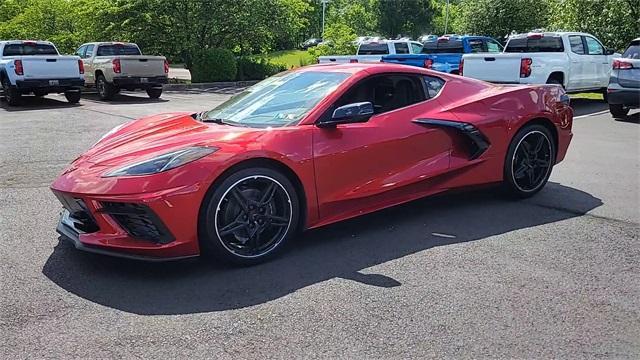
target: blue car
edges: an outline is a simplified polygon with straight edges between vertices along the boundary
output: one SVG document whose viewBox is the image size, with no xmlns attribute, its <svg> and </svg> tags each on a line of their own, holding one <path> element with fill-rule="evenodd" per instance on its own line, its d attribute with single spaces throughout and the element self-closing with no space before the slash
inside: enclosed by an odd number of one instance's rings
<svg viewBox="0 0 640 360">
<path fill-rule="evenodd" d="M 470 53 L 499 53 L 503 51 L 503 47 L 499 42 L 492 38 L 483 36 L 453 36 L 442 36 L 430 41 L 424 42 L 421 54 L 400 54 L 383 56 L 381 61 L 384 62 L 402 64 L 421 67 L 443 72 L 454 74 L 459 74 L 459 65 L 463 54 Z"/>
</svg>

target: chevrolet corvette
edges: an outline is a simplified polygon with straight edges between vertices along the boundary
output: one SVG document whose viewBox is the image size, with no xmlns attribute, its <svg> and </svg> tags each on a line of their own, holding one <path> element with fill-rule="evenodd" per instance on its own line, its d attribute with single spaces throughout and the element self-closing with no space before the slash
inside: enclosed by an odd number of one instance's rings
<svg viewBox="0 0 640 360">
<path fill-rule="evenodd" d="M 180 259 L 207 254 L 218 260 L 244 265 L 258 263 L 276 255 L 300 232 L 452 189 L 485 184 L 499 184 L 514 197 L 530 197 L 545 186 L 554 165 L 564 159 L 572 136 L 573 111 L 562 87 L 555 85 L 498 85 L 410 66 L 377 63 L 315 65 L 279 74 L 242 91 L 212 110 L 193 113 L 172 113 L 149 116 L 115 127 L 65 169 L 50 187 L 63 206 L 57 231 L 79 249 L 114 256 L 154 261 Z"/>
</svg>

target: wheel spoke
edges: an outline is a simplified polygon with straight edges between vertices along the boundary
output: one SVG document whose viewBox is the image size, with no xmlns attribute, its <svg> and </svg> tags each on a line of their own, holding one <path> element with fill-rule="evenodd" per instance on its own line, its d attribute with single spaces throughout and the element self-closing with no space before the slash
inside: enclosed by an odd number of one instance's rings
<svg viewBox="0 0 640 360">
<path fill-rule="evenodd" d="M 248 211 L 248 204 L 249 200 L 236 188 L 234 188 L 231 192 L 232 196 L 233 196 L 237 203 L 242 209 L 245 213 Z"/>
<path fill-rule="evenodd" d="M 527 167 L 523 162 L 515 172 L 514 175 L 515 178 L 521 178 L 525 176 L 525 172 L 527 171 Z"/>
<path fill-rule="evenodd" d="M 533 186 L 535 184 L 534 179 L 535 181 L 535 172 L 533 168 L 531 168 L 527 171 L 528 181 L 529 179 L 529 184 Z"/>
<path fill-rule="evenodd" d="M 276 190 L 276 184 L 272 182 L 271 181 L 265 190 L 260 200 L 260 204 L 265 205 L 270 202 L 275 194 Z"/>
<path fill-rule="evenodd" d="M 225 236 L 236 231 L 245 227 L 246 227 L 246 223 L 242 222 L 241 219 L 243 215 L 241 212 L 233 221 L 219 229 L 219 232 L 220 236 Z"/>
<path fill-rule="evenodd" d="M 290 223 L 288 218 L 271 215 L 267 215 L 266 218 L 272 221 L 269 223 L 273 226 L 280 227 L 286 226 Z"/>
<path fill-rule="evenodd" d="M 549 161 L 544 159 L 537 159 L 535 163 L 536 166 L 540 167 L 545 168 L 549 166 Z"/>
<path fill-rule="evenodd" d="M 544 144 L 545 139 L 543 136 L 539 136 L 539 138 L 537 142 L 536 143 L 535 147 L 533 151 L 536 155 L 538 153 L 541 151 Z"/>
</svg>

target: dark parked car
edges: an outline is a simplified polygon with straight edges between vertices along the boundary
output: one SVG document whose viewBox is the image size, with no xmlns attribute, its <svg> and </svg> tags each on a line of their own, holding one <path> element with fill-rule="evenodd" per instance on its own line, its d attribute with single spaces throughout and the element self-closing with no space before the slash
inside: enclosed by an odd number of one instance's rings
<svg viewBox="0 0 640 360">
<path fill-rule="evenodd" d="M 611 114 L 616 118 L 622 118 L 626 116 L 631 108 L 638 108 L 640 105 L 640 38 L 635 38 L 629 45 L 623 54 L 621 58 L 614 59 L 613 66 L 610 77 L 610 81 L 607 89 L 609 106 Z"/>
<path fill-rule="evenodd" d="M 313 47 L 319 45 L 322 41 L 322 39 L 316 38 L 311 38 L 307 40 L 302 44 L 301 48 L 305 50 L 311 47 Z"/>
</svg>

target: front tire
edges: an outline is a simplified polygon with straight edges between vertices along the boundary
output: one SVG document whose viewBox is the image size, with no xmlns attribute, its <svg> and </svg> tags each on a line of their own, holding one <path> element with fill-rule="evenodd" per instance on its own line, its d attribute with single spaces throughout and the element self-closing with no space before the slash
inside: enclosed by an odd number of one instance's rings
<svg viewBox="0 0 640 360">
<path fill-rule="evenodd" d="M 532 124 L 524 127 L 515 135 L 509 147 L 505 161 L 504 168 L 504 186 L 508 193 L 517 197 L 524 198 L 532 196 L 542 189 L 549 179 L 554 163 L 555 165 L 556 152 L 554 140 L 549 130 L 544 126 L 537 124 Z"/>
<path fill-rule="evenodd" d="M 621 104 L 610 104 L 609 106 L 610 112 L 614 118 L 618 119 L 622 119 L 626 117 L 630 110 L 629 108 Z"/>
<path fill-rule="evenodd" d="M 81 98 L 81 91 L 79 90 L 69 90 L 65 92 L 64 95 L 68 102 L 72 104 L 75 104 L 79 102 Z"/>
<path fill-rule="evenodd" d="M 255 167 L 238 170 L 215 184 L 205 199 L 201 208 L 199 220 L 199 237 L 201 249 L 204 253 L 224 262 L 242 265 L 251 265 L 263 262 L 279 253 L 296 233 L 300 217 L 300 203 L 295 188 L 287 177 L 274 169 L 262 167 Z"/>
<path fill-rule="evenodd" d="M 147 88 L 146 91 L 150 99 L 157 99 L 161 96 L 163 89 L 161 88 Z"/>
</svg>

